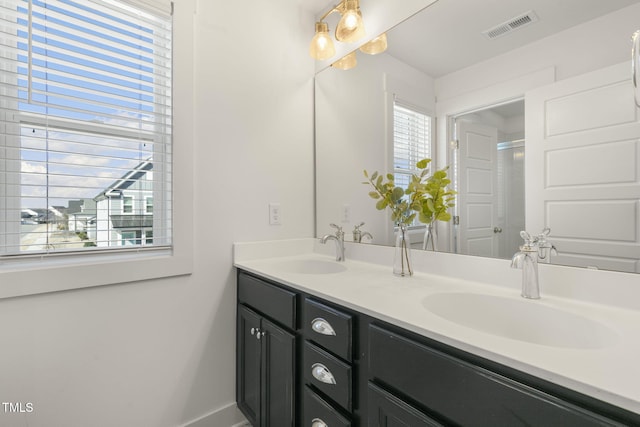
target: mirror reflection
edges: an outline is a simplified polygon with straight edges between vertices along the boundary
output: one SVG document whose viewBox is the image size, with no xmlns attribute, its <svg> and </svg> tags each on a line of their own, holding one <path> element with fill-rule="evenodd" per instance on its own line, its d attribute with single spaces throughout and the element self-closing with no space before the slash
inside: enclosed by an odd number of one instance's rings
<svg viewBox="0 0 640 427">
<path fill-rule="evenodd" d="M 363 169 L 397 173 L 397 138 L 394 134 L 394 111 L 405 107 L 425 117 L 425 143 L 410 159 L 433 158 L 432 170 L 448 166 L 458 195 L 451 222 L 437 224 L 438 250 L 471 255 L 510 258 L 518 250 L 520 229 L 536 234 L 547 226 L 558 252 L 551 263 L 640 273 L 640 228 L 638 168 L 640 124 L 634 102 L 630 66 L 631 35 L 639 24 L 633 17 L 640 16 L 640 0 L 562 0 L 491 0 L 490 5 L 472 0 L 441 0 L 388 31 L 389 51 L 376 56 L 358 55 L 358 66 L 348 71 L 327 68 L 316 75 L 316 234 L 327 234 L 330 222 L 342 226 L 349 241 L 353 230 L 370 233 L 360 242 L 392 246 L 394 230 L 387 211 L 377 211 L 363 183 Z M 424 225 L 411 228 L 413 247 L 421 250 L 425 231 Z"/>
</svg>

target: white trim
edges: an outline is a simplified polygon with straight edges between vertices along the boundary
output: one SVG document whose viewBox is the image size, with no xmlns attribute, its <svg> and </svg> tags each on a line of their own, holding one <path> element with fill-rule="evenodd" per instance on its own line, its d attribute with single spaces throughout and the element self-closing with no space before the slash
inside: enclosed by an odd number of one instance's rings
<svg viewBox="0 0 640 427">
<path fill-rule="evenodd" d="M 246 426 L 250 427 L 250 425 L 246 419 L 238 409 L 236 403 L 234 402 L 181 425 L 178 427 L 242 427 Z"/>
<path fill-rule="evenodd" d="M 83 256 L 79 257 L 74 256 L 46 259 L 34 264 L 0 262 L 0 299 L 13 297 L 139 281 L 191 274 L 193 270 L 193 186 L 193 162 L 194 148 L 193 113 L 194 97 L 193 77 L 195 16 L 193 12 L 195 6 L 193 1 L 182 1 L 175 4 L 174 23 L 174 139 L 180 141 L 180 150 L 173 150 L 174 206 L 173 251 L 125 253 L 92 257 Z"/>
</svg>

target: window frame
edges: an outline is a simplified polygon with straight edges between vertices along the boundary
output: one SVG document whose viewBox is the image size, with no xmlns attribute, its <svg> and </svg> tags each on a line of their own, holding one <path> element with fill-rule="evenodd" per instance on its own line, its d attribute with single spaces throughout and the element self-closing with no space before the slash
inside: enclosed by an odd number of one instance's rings
<svg viewBox="0 0 640 427">
<path fill-rule="evenodd" d="M 194 154 L 193 108 L 195 95 L 192 83 L 194 57 L 193 53 L 194 37 L 192 29 L 195 24 L 195 0 L 188 0 L 173 3 L 173 105 L 174 141 L 180 140 L 180 150 L 172 150 L 173 195 L 173 226 L 172 247 L 153 250 L 143 250 L 137 246 L 129 251 L 95 252 L 91 251 L 70 255 L 39 255 L 1 259 L 0 264 L 0 299 L 53 292 L 187 275 L 193 272 L 193 230 L 191 225 L 193 198 L 193 177 L 190 172 Z"/>
</svg>

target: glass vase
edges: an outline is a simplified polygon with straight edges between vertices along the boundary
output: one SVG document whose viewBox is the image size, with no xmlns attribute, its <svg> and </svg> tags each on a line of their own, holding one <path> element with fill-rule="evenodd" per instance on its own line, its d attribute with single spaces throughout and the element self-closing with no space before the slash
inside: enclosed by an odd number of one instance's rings
<svg viewBox="0 0 640 427">
<path fill-rule="evenodd" d="M 399 276 L 412 276 L 413 272 L 412 267 L 410 241 L 408 231 L 408 227 L 405 225 L 399 225 L 396 232 L 396 236 L 395 253 L 393 274 Z"/>
<path fill-rule="evenodd" d="M 423 241 L 423 250 L 437 251 L 437 228 L 435 222 L 435 220 L 427 225 Z"/>
</svg>

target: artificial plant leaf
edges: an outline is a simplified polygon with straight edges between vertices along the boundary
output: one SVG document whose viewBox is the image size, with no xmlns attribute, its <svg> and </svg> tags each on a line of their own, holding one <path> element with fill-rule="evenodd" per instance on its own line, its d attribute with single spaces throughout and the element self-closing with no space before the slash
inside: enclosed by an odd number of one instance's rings
<svg viewBox="0 0 640 427">
<path fill-rule="evenodd" d="M 451 218 L 451 214 L 447 212 L 441 212 L 436 218 L 437 220 L 444 221 L 449 221 Z"/>
<path fill-rule="evenodd" d="M 419 169 L 425 169 L 431 161 L 431 159 L 427 158 L 421 160 L 416 163 L 416 167 Z"/>
<path fill-rule="evenodd" d="M 399 187 L 395 187 L 392 192 L 392 194 L 391 196 L 393 201 L 397 201 L 401 199 L 404 195 L 405 191 L 403 188 Z"/>
</svg>

